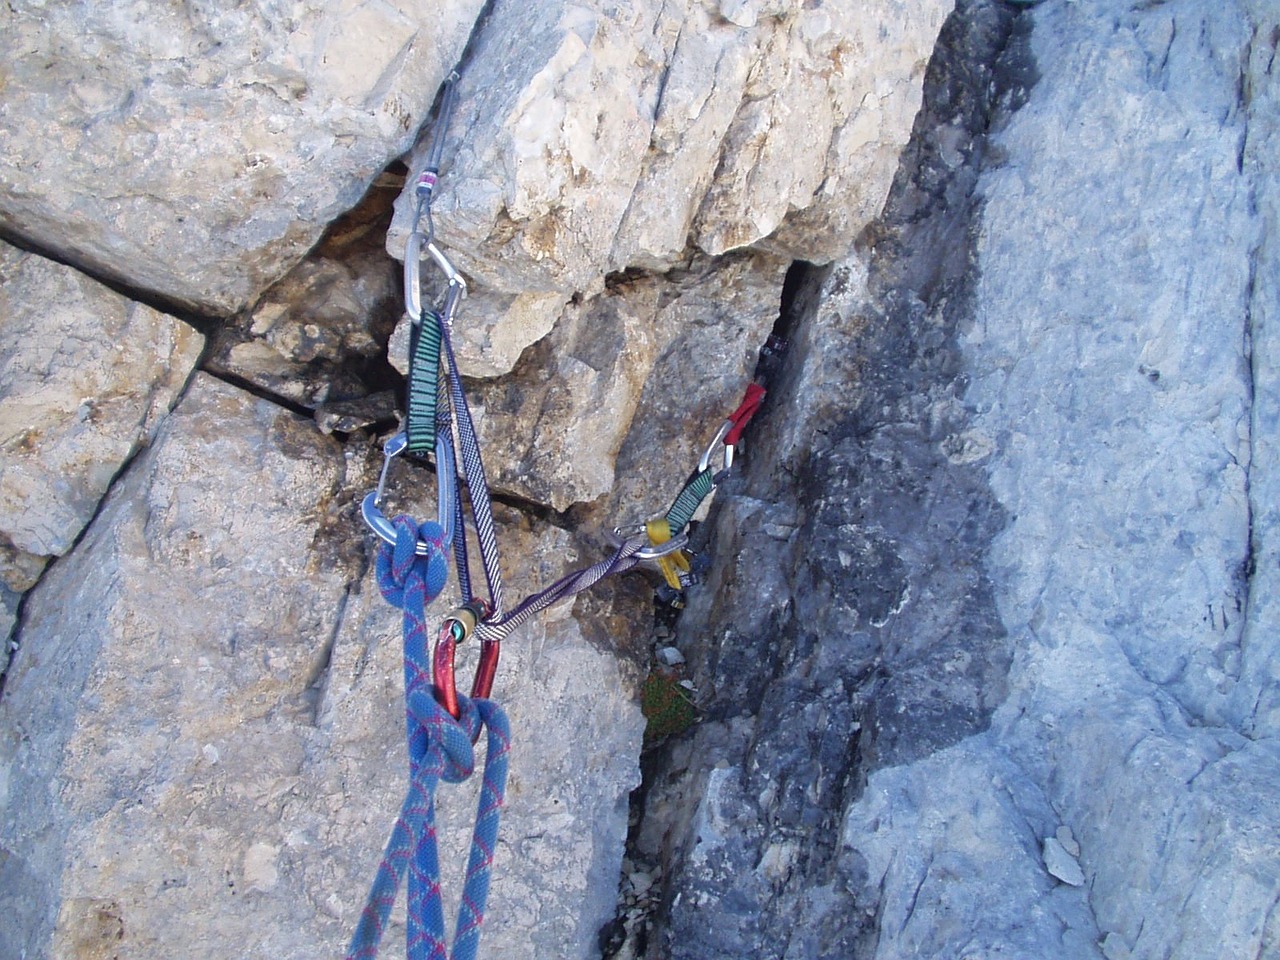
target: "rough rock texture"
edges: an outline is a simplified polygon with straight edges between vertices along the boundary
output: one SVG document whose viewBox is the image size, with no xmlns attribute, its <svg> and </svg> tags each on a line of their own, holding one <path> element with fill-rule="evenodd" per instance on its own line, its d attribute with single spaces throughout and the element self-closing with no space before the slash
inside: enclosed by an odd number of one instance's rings
<svg viewBox="0 0 1280 960">
<path fill-rule="evenodd" d="M 1275 302 L 1256 283 L 1274 270 L 1275 221 L 1256 212 L 1275 203 L 1274 159 L 1266 149 L 1279 125 L 1273 68 L 1280 17 L 1273 5 L 1173 3 L 1150 9 L 1113 11 L 1098 3 L 1036 10 L 1031 42 L 1044 79 L 1000 139 L 1008 165 L 988 173 L 975 323 L 963 338 L 974 378 L 968 397 L 978 430 L 998 443 L 988 470 L 993 490 L 1014 518 L 991 554 L 1003 618 L 1024 648 L 1013 697 L 997 718 L 997 734 L 1076 833 L 1100 932 L 1140 956 L 1266 955 L 1280 949 L 1276 901 L 1280 892 L 1275 781 L 1280 772 L 1274 667 L 1274 607 L 1252 603 L 1256 574 L 1277 562 L 1257 547 L 1274 536 L 1275 504 L 1257 496 L 1274 475 L 1275 400 L 1255 389 L 1274 375 L 1252 355 L 1270 356 L 1276 331 L 1253 320 Z M 1032 230 L 1044 245 L 1028 271 L 1025 243 Z M 1083 233 L 1101 242 L 1066 250 L 1061 243 Z M 1051 135 L 1068 116 L 1073 138 Z M 1128 91 L 1124 98 L 1101 96 L 1103 89 Z"/>
<path fill-rule="evenodd" d="M 170 955 L 220 900 L 233 898 L 238 910 L 222 917 L 225 952 L 289 936 L 287 897 L 272 924 L 246 904 L 270 911 L 281 875 L 274 858 L 284 848 L 281 813 L 293 800 L 318 697 L 311 685 L 322 672 L 346 591 L 357 570 L 311 550 L 327 502 L 339 491 L 344 469 L 342 451 L 293 415 L 202 376 L 165 424 L 155 445 L 132 467 L 75 551 L 54 567 L 27 599 L 22 653 L 14 660 L 0 707 L 4 737 L 0 753 L 4 862 L 0 893 L 6 918 L 0 949 L 5 956 L 102 956 L 110 945 L 143 955 Z M 247 877 L 244 861 L 256 844 L 255 867 Z M 254 496 L 244 496 L 246 476 L 254 477 Z"/>
<path fill-rule="evenodd" d="M 505 453 L 494 461 L 493 478 L 497 486 L 560 510 L 603 497 L 619 523 L 641 522 L 665 506 L 676 494 L 721 423 L 739 401 L 775 319 L 786 264 L 765 254 L 697 263 L 677 277 L 618 277 L 603 294 L 565 313 L 554 334 L 530 349 L 510 376 L 477 389 L 479 428 L 486 446 Z"/>
<path fill-rule="evenodd" d="M 1277 10 L 1270 0 L 963 0 L 952 3 L 807 4 L 744 0 L 627 5 L 544 3 L 447 4 L 252 5 L 227 11 L 31 5 L 1 13 L 0 228 L 129 288 L 220 315 L 206 367 L 166 417 L 200 342 L 187 328 L 34 256 L 15 253 L 0 298 L 31 289 L 0 312 L 5 364 L 72 398 L 3 468 L 47 471 L 12 503 L 25 521 L 51 490 L 81 511 L 56 561 L 0 588 L 0 622 L 21 644 L 0 688 L 0 956 L 335 956 L 348 937 L 404 785 L 398 614 L 377 596 L 356 505 L 380 466 L 374 436 L 393 417 L 392 376 L 379 355 L 397 313 L 397 268 L 368 247 L 386 231 L 396 173 L 376 174 L 414 143 L 441 76 L 462 55 L 461 100 L 448 137 L 435 226 L 471 283 L 457 338 L 496 481 L 509 593 L 522 594 L 602 555 L 600 528 L 661 509 L 740 393 L 782 292 L 790 358 L 701 537 L 714 564 L 661 658 L 694 685 L 700 723 L 649 752 L 628 861 L 622 858 L 642 739 L 638 700 L 653 616 L 644 577 L 622 579 L 525 627 L 507 645 L 496 691 L 512 712 L 517 744 L 484 949 L 498 957 L 596 957 L 618 895 L 662 907 L 649 933 L 628 916 L 618 958 L 881 957 L 1187 958 L 1280 955 L 1278 552 Z M 434 506 L 430 471 L 398 462 L 388 495 L 393 507 L 426 516 Z M 457 871 L 471 796 L 445 789 L 446 861 Z M 78 474 L 62 458 L 64 434 L 110 454 Z M 142 369 L 82 385 L 71 377 L 126 362 Z M 118 421 L 99 417 L 116 381 L 130 400 Z M 402 196 L 388 247 L 402 249 L 408 206 Z"/>
<path fill-rule="evenodd" d="M 686 261 L 691 248 L 714 254 L 761 243 L 785 258 L 828 260 L 841 255 L 882 204 L 919 101 L 920 78 L 948 4 L 883 1 L 862 6 L 683 0 L 677 3 L 496 5 L 476 39 L 463 81 L 436 209 L 445 245 L 483 297 L 476 344 L 487 351 L 463 355 L 471 373 L 509 370 L 523 348 L 546 334 L 560 309 L 574 295 L 599 293 L 608 274 L 633 267 L 663 272 Z M 414 206 L 411 191 L 400 200 L 388 250 L 400 257 Z"/>
<path fill-rule="evenodd" d="M 395 189 L 382 185 L 382 177 L 359 204 L 331 226 L 319 244 L 300 264 L 267 290 L 252 309 L 243 312 L 215 329 L 205 368 L 221 376 L 233 378 L 269 394 L 312 409 L 365 398 L 371 385 L 387 379 L 386 344 L 403 308 L 400 272 L 382 248 Z M 393 409 L 388 405 L 380 414 L 390 418 Z"/>
<path fill-rule="evenodd" d="M 1280 622 L 1280 517 L 1277 506 L 1280 502 L 1280 419 L 1280 315 L 1280 192 L 1265 187 L 1280 180 L 1280 93 L 1276 81 L 1276 45 L 1266 33 L 1270 21 L 1263 16 L 1269 5 L 1253 1 L 1248 8 L 1256 23 L 1243 76 L 1243 95 L 1249 99 L 1249 119 L 1240 160 L 1256 186 L 1251 199 L 1258 223 L 1254 268 L 1250 278 L 1252 296 L 1246 308 L 1251 328 L 1246 347 L 1250 370 L 1249 432 L 1251 463 L 1248 488 L 1250 517 L 1247 612 L 1240 636 L 1240 679 L 1233 714 L 1241 720 L 1246 733 L 1261 732 L 1274 734 L 1280 725 L 1280 670 L 1265 640 L 1267 625 Z"/>
<path fill-rule="evenodd" d="M 719 599 L 701 598 L 680 630 L 710 722 L 666 751 L 637 845 L 676 872 L 651 957 L 931 956 L 1144 957 L 1272 956 L 1280 950 L 1275 645 L 1278 624 L 1261 585 L 1275 578 L 1273 480 L 1276 418 L 1269 369 L 1274 349 L 1275 164 L 1274 6 L 1186 3 L 1049 2 L 1016 14 L 999 3 L 962 3 L 942 35 L 914 140 L 881 226 L 811 294 L 787 423 L 770 422 L 783 474 L 754 468 L 744 492 L 725 505 L 716 555 L 734 558 L 712 575 Z M 1079 877 L 1045 842 L 1078 841 Z"/>
<path fill-rule="evenodd" d="M 176 955 L 301 957 L 338 954 L 352 930 L 402 791 L 403 745 L 399 613 L 380 599 L 353 531 L 348 485 L 369 480 L 362 463 L 297 416 L 202 375 L 165 425 L 157 442 L 115 491 L 83 542 L 45 578 L 28 599 L 24 645 L 0 705 L 0 805 L 3 809 L 0 953 L 6 956 Z M 582 625 L 565 609 L 510 640 L 497 692 L 509 706 L 517 743 L 487 943 L 500 956 L 588 956 L 597 929 L 611 912 L 642 725 L 635 699 L 636 671 L 599 643 L 599 626 Z M 568 533 L 525 527 L 505 516 L 510 548 L 527 562 L 512 590 L 580 558 Z M 474 799 L 464 791 L 444 791 L 440 800 L 449 851 L 459 866 Z M 253 496 L 245 496 L 245 474 L 257 477 Z M 404 507 L 426 509 L 394 488 Z M 624 621 L 637 614 L 619 594 Z"/>
<path fill-rule="evenodd" d="M 408 0 L 352 0 L 336 4 L 308 2 L 156 7 L 145 3 L 23 3 L 0 13 L 0 87 L 0 227 L 100 273 L 204 312 L 228 315 L 251 302 L 304 255 L 337 216 L 352 206 L 386 164 L 411 146 L 437 89 L 463 50 L 482 0 L 457 0 L 425 6 Z"/>
<path fill-rule="evenodd" d="M 204 339 L 187 324 L 130 300 L 71 269 L 0 242 L 0 576 L 11 591 L 23 592 L 33 584 L 49 558 L 64 555 L 93 515 L 116 473 L 156 432 L 200 356 Z"/>
<path fill-rule="evenodd" d="M 5 12 L 0 227 L 126 288 L 217 315 L 206 375 L 199 376 L 146 454 L 132 461 L 82 539 L 25 598 L 5 589 L 2 608 L 22 643 L 0 698 L 1 954 L 18 956 L 333 955 L 347 938 L 403 787 L 397 615 L 374 594 L 354 504 L 372 482 L 363 431 L 391 412 L 379 358 L 399 280 L 359 239 L 382 232 L 375 188 L 365 211 L 330 229 L 394 156 L 411 145 L 444 71 L 459 57 L 480 3 L 432 7 L 361 3 L 332 8 L 251 6 L 228 11 L 32 7 Z M 858 16 L 743 3 L 639 8 L 493 4 L 468 58 L 436 217 L 473 287 L 458 334 L 466 372 L 489 378 L 473 388 L 496 478 L 568 529 L 503 516 L 510 592 L 521 594 L 601 555 L 600 537 L 578 537 L 573 523 L 640 519 L 663 507 L 742 390 L 775 311 L 788 257 L 841 254 L 883 202 L 945 3 L 882 3 Z M 518 737 L 486 943 L 495 955 L 590 957 L 613 909 L 643 726 L 637 703 L 652 607 L 638 577 L 559 609 L 511 639 L 498 682 Z M 427 476 L 400 465 L 393 494 L 411 509 L 430 509 Z M 352 434 L 347 450 L 287 409 L 315 408 L 320 427 Z M 800 129 L 818 131 L 822 148 L 787 157 Z M 468 814 L 464 790 L 440 802 L 451 818 Z"/>
<path fill-rule="evenodd" d="M 922 73 L 946 4 L 877 3 L 870 9 L 686 2 L 613 8 L 603 4 L 497 5 L 478 31 L 463 77 L 435 210 L 437 241 L 470 280 L 456 342 L 461 369 L 474 377 L 512 376 L 480 392 L 485 442 L 512 452 L 495 473 L 503 489 L 561 510 L 605 496 L 622 521 L 644 519 L 675 493 L 720 421 L 738 402 L 774 318 L 785 264 L 794 256 L 819 261 L 839 256 L 880 208 L 919 101 Z M 415 202 L 411 177 L 388 238 L 388 250 L 400 257 Z M 407 354 L 406 323 L 390 344 L 392 358 Z M 753 245 L 767 252 L 747 257 L 706 257 Z"/>
</svg>

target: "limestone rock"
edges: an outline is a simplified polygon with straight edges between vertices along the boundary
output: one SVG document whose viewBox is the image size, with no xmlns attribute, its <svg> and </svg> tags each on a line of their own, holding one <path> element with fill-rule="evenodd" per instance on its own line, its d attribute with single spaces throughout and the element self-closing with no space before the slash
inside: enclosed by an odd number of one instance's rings
<svg viewBox="0 0 1280 960">
<path fill-rule="evenodd" d="M 339 954 L 352 930 L 405 785 L 400 654 L 401 614 L 380 599 L 363 551 L 367 535 L 353 507 L 373 477 L 356 450 L 345 452 L 307 421 L 201 374 L 144 457 L 135 462 L 77 548 L 53 568 L 30 597 L 28 622 L 0 704 L 0 846 L 1 953 L 6 956 L 89 955 L 108 948 L 136 957 L 264 955 L 282 958 Z M 643 724 L 635 701 L 637 675 L 599 633 L 608 613 L 580 622 L 563 607 L 509 640 L 496 691 L 510 710 L 517 740 L 487 937 L 501 956 L 589 956 L 597 927 L 612 911 Z M 503 518 L 515 593 L 580 559 L 568 533 L 519 526 Z M 474 803 L 462 789 L 441 800 L 451 865 L 464 863 L 462 827 Z M 389 494 L 410 513 L 431 497 L 404 495 L 413 477 L 403 475 Z"/>
<path fill-rule="evenodd" d="M 464 73 L 436 206 L 441 242 L 476 288 L 504 298 L 539 296 L 542 309 L 601 292 L 606 275 L 632 267 L 663 271 L 684 262 L 691 247 L 713 254 L 765 242 L 780 257 L 828 260 L 843 253 L 884 202 L 896 154 L 906 142 L 919 101 L 923 70 L 947 4 L 803 7 L 787 4 L 714 5 L 686 0 L 620 7 L 562 3 L 499 7 L 485 20 Z M 505 315 L 490 308 L 480 320 L 484 340 L 503 343 L 510 362 L 549 327 L 522 308 Z M 400 201 L 387 249 L 400 257 L 415 202 L 411 185 Z"/>
<path fill-rule="evenodd" d="M 845 821 L 840 862 L 843 874 L 884 888 L 878 925 L 887 942 L 873 956 L 911 955 L 940 956 L 965 954 L 1051 957 L 1063 960 L 1100 960 L 1096 944 L 1100 938 L 1096 922 L 1079 892 L 1052 879 L 1043 867 L 1036 830 L 1053 820 L 1053 810 L 1016 767 L 980 741 L 959 744 L 922 761 L 872 775 L 866 791 Z M 862 910 L 875 909 L 870 899 Z"/>
<path fill-rule="evenodd" d="M 1262 657 L 1274 662 L 1275 607 L 1253 601 L 1275 534 L 1274 504 L 1258 498 L 1276 476 L 1274 396 L 1258 392 L 1253 356 L 1272 357 L 1276 330 L 1255 322 L 1259 277 L 1274 265 L 1275 228 L 1273 158 L 1247 152 L 1275 137 L 1279 116 L 1271 82 L 1259 44 L 1275 49 L 1276 11 L 1267 5 L 1178 3 L 1101 18 L 1107 4 L 1034 7 L 1032 45 L 1042 80 L 999 138 L 1008 165 L 988 172 L 976 315 L 964 343 L 974 371 L 969 395 L 979 429 L 999 442 L 989 468 L 993 488 L 1013 519 L 992 550 L 1003 618 L 1025 651 L 1011 701 L 996 718 L 1000 735 L 1079 836 L 1091 882 L 1090 901 L 1101 929 L 1118 934 L 1137 956 L 1196 957 L 1219 953 L 1264 954 L 1277 948 L 1274 913 L 1280 875 L 1248 865 L 1280 854 L 1273 830 L 1280 767 L 1268 705 L 1280 689 L 1273 670 L 1256 669 Z M 1097 242 L 1064 250 L 1061 241 L 1083 235 Z M 1057 137 L 1063 116 L 1072 116 L 1072 137 Z M 1033 231 L 1040 255 L 1028 259 L 1025 240 Z M 1023 344 L 1014 362 L 1007 344 Z"/>
<path fill-rule="evenodd" d="M 91 269 L 207 313 L 229 315 L 251 302 L 309 250 L 332 220 L 355 204 L 379 171 L 411 145 L 441 82 L 459 57 L 481 5 L 480 0 L 451 0 L 443 4 L 353 2 L 339 7 L 309 0 L 284 7 L 259 3 L 230 8 L 34 3 L 6 11 L 0 38 L 0 62 L 5 63 L 0 133 L 0 227 Z"/>
<path fill-rule="evenodd" d="M 278 823 L 296 795 L 321 674 L 353 570 L 339 556 L 315 551 L 317 528 L 344 477 L 342 451 L 293 415 L 201 375 L 164 425 L 152 448 L 131 467 L 76 550 L 54 567 L 28 599 L 30 616 L 0 704 L 4 864 L 0 892 L 7 921 L 0 936 L 5 956 L 59 955 L 92 948 L 97 937 L 123 932 L 123 949 L 171 954 L 177 944 L 203 943 L 221 922 L 222 952 L 275 952 L 273 945 L 296 938 L 285 920 L 292 909 L 262 889 L 275 861 L 260 848 L 249 860 L 257 891 L 244 878 L 245 856 L 255 844 L 291 851 L 306 838 L 283 839 Z"/>
<path fill-rule="evenodd" d="M 204 368 L 220 375 L 236 377 L 268 393 L 311 408 L 363 399 L 383 368 L 386 344 L 402 310 L 402 285 L 398 265 L 386 255 L 381 242 L 390 210 L 390 190 L 375 187 L 362 203 L 331 228 L 322 243 L 282 279 L 267 290 L 254 308 L 217 327 Z M 391 416 L 394 404 L 383 409 L 382 416 Z"/>
<path fill-rule="evenodd" d="M 21 595 L 0 583 L 0 674 L 7 668 L 14 644 L 13 635 L 17 620 L 18 607 Z"/>
<path fill-rule="evenodd" d="M 1055 837 L 1044 838 L 1042 852 L 1046 870 L 1054 877 L 1071 886 L 1082 886 L 1085 882 L 1085 877 L 1075 856 L 1069 852 L 1062 842 Z"/>
<path fill-rule="evenodd" d="M 1280 758 L 1275 733 L 1277 619 L 1265 585 L 1274 579 L 1276 402 L 1268 375 L 1274 358 L 1275 159 L 1275 8 L 1261 4 L 1087 2 L 1012 7 L 975 0 L 957 5 L 930 71 L 925 110 L 882 221 L 867 232 L 867 248 L 815 280 L 793 359 L 803 363 L 784 390 L 789 422 L 767 421 L 756 447 L 782 466 L 751 467 L 726 502 L 706 594 L 692 600 L 679 636 L 700 689 L 711 691 L 704 725 L 672 748 L 654 791 L 667 816 L 640 829 L 642 852 L 675 851 L 661 944 L 669 957 L 963 956 L 1140 957 L 1269 956 L 1278 949 Z M 1043 860 L 1065 822 L 1079 843 L 1081 887 L 1055 883 Z"/>
<path fill-rule="evenodd" d="M 559 510 L 607 496 L 613 523 L 638 522 L 666 509 L 725 417 L 738 405 L 775 317 L 785 264 L 766 255 L 699 264 L 679 278 L 643 276 L 615 281 L 602 295 L 568 310 L 552 333 L 527 352 L 510 376 L 478 384 L 471 395 L 484 448 L 501 453 L 488 461 L 493 482 L 500 488 Z"/>
<path fill-rule="evenodd" d="M 1252 294 L 1247 309 L 1252 328 L 1248 351 L 1252 396 L 1249 429 L 1251 455 L 1249 475 L 1250 551 L 1242 571 L 1248 575 L 1247 618 L 1241 634 L 1240 681 L 1236 686 L 1230 714 L 1240 719 L 1243 730 L 1250 735 L 1273 735 L 1280 730 L 1280 663 L 1264 639 L 1268 625 L 1280 622 L 1280 469 L 1280 360 L 1280 239 L 1280 192 L 1273 188 L 1280 176 L 1280 92 L 1277 88 L 1268 32 L 1277 17 L 1265 2 L 1251 2 L 1246 7 L 1255 25 L 1248 51 L 1249 60 L 1242 70 L 1249 103 L 1249 117 L 1244 136 L 1243 170 L 1255 186 L 1252 197 L 1259 226 Z"/>
<path fill-rule="evenodd" d="M 93 515 L 116 473 L 156 432 L 200 356 L 204 339 L 184 322 L 127 299 L 70 268 L 0 243 L 0 452 L 0 575 L 10 590 L 21 592 L 32 585 L 49 558 L 64 555 Z"/>
</svg>

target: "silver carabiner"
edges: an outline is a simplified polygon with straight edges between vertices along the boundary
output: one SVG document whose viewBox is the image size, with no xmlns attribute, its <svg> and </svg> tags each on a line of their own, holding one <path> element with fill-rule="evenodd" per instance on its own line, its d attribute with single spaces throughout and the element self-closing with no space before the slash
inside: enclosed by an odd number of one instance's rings
<svg viewBox="0 0 1280 960">
<path fill-rule="evenodd" d="M 419 231 L 415 228 L 407 237 L 404 258 L 404 299 L 407 313 L 414 324 L 420 324 L 422 311 L 420 287 L 421 275 L 421 257 L 423 245 L 444 273 L 449 284 L 449 295 L 452 300 L 466 297 L 468 290 L 466 281 L 441 251 Z"/>
<path fill-rule="evenodd" d="M 377 487 L 362 500 L 361 511 L 364 520 L 377 536 L 386 543 L 394 545 L 397 539 L 395 527 L 383 513 L 381 508 L 391 462 L 408 447 L 407 433 L 399 432 L 384 443 L 384 462 Z M 436 445 L 437 501 L 437 515 L 444 530 L 444 545 L 446 549 L 451 545 L 455 534 L 454 528 L 456 491 L 456 470 L 452 447 L 447 438 L 437 437 Z M 416 555 L 427 556 L 434 548 L 419 537 L 415 550 Z"/>
<path fill-rule="evenodd" d="M 661 544 L 643 547 L 635 551 L 632 555 L 642 560 L 655 560 L 672 554 L 684 548 L 688 542 L 688 534 L 683 532 L 673 536 L 667 541 Z M 606 533 L 606 538 L 617 549 L 633 539 L 641 537 L 648 541 L 647 525 L 637 524 L 626 533 L 622 527 L 616 527 Z"/>
<path fill-rule="evenodd" d="M 723 442 L 734 426 L 734 420 L 726 419 L 717 432 L 717 433 L 700 458 L 698 465 L 697 472 L 702 473 L 708 469 L 712 458 L 718 446 L 723 448 L 723 463 L 721 472 L 730 470 L 734 459 L 734 447 Z"/>
</svg>

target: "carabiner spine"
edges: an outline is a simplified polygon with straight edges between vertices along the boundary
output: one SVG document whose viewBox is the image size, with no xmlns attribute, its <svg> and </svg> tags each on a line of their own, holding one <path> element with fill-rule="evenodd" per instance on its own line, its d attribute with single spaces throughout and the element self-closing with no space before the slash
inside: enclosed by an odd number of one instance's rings
<svg viewBox="0 0 1280 960">
<path fill-rule="evenodd" d="M 457 720 L 460 716 L 460 705 L 457 690 L 455 663 L 457 647 L 473 634 L 489 611 L 488 604 L 479 598 L 475 598 L 454 611 L 443 621 L 432 657 L 432 682 L 437 702 Z M 486 639 L 481 641 L 480 655 L 470 694 L 472 699 L 486 699 L 490 696 L 500 656 L 500 641 Z"/>
</svg>

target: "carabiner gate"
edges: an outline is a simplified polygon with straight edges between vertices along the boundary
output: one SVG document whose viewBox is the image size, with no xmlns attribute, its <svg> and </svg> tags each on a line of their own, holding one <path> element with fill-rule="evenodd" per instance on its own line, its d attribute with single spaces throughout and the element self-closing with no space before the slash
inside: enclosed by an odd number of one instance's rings
<svg viewBox="0 0 1280 960">
<path fill-rule="evenodd" d="M 637 538 L 650 545 L 639 548 L 630 555 L 643 560 L 655 560 L 677 552 L 687 546 L 689 536 L 685 532 L 675 535 L 669 540 L 657 545 L 652 544 L 649 537 L 646 524 L 635 524 L 628 528 L 616 527 L 604 534 L 613 547 L 618 548 Z"/>
<path fill-rule="evenodd" d="M 457 720 L 461 717 L 455 675 L 455 658 L 457 647 L 467 639 L 490 611 L 487 602 L 479 598 L 474 598 L 445 618 L 439 633 L 432 660 L 432 681 L 437 702 Z M 490 696 L 500 654 L 500 641 L 484 639 L 481 643 L 479 659 L 470 694 L 472 699 L 482 699 Z"/>
<path fill-rule="evenodd" d="M 731 469 L 734 458 L 734 446 L 725 442 L 728 436 L 735 426 L 735 422 L 731 419 L 727 419 L 723 423 L 699 460 L 697 472 L 702 473 L 709 469 L 712 460 L 718 448 L 723 448 L 722 470 L 716 472 L 726 472 Z"/>
<path fill-rule="evenodd" d="M 408 447 L 408 435 L 404 432 L 399 432 L 384 443 L 384 462 L 377 487 L 363 499 L 361 509 L 364 520 L 377 536 L 390 545 L 396 544 L 396 530 L 381 508 L 391 462 Z M 437 500 L 437 515 L 444 530 L 444 545 L 446 550 L 453 542 L 456 492 L 456 472 L 452 447 L 447 437 L 437 437 L 435 451 L 438 495 Z M 419 537 L 414 552 L 420 556 L 427 556 L 434 548 Z"/>
<path fill-rule="evenodd" d="M 404 296 L 407 313 L 414 324 L 420 323 L 422 311 L 420 287 L 421 277 L 421 255 L 424 246 L 445 275 L 449 285 L 448 297 L 453 302 L 466 297 L 468 290 L 466 281 L 439 248 L 415 228 L 407 237 L 404 257 Z"/>
</svg>

